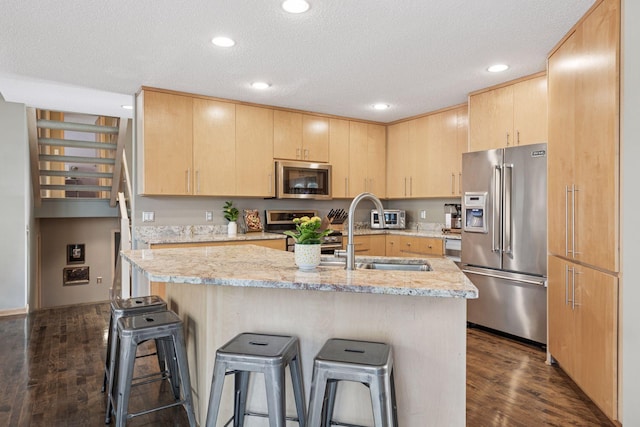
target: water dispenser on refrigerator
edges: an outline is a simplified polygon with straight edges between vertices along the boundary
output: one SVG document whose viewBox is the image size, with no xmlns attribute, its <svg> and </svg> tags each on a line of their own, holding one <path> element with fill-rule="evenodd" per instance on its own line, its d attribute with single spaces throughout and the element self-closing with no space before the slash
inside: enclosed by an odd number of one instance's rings
<svg viewBox="0 0 640 427">
<path fill-rule="evenodd" d="M 464 196 L 463 223 L 464 232 L 488 233 L 487 192 L 466 192 Z"/>
</svg>

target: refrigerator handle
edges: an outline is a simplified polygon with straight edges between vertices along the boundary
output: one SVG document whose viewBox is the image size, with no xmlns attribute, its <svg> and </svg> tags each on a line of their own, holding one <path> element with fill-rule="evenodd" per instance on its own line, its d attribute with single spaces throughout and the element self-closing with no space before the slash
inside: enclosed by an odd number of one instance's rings
<svg viewBox="0 0 640 427">
<path fill-rule="evenodd" d="M 492 252 L 500 252 L 501 248 L 500 245 L 500 229 L 496 226 L 500 221 L 498 217 L 501 203 L 501 165 L 494 165 L 493 182 L 494 186 L 493 193 L 492 226 Z"/>
<path fill-rule="evenodd" d="M 504 217 L 503 224 L 503 242 L 502 249 L 503 253 L 511 255 L 513 253 L 512 246 L 512 191 L 513 164 L 503 164 L 504 172 L 503 180 L 504 182 L 503 190 L 504 188 L 503 201 L 503 213 Z"/>
</svg>

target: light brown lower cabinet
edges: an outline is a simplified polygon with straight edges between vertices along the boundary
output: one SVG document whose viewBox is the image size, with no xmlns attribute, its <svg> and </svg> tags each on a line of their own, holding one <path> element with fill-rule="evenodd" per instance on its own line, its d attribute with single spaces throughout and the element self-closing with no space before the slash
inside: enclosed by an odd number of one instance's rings
<svg viewBox="0 0 640 427">
<path fill-rule="evenodd" d="M 548 259 L 548 322 L 549 326 L 548 351 L 561 367 L 610 419 L 617 419 L 618 396 L 618 277 L 556 257 L 551 255 Z"/>
<path fill-rule="evenodd" d="M 410 257 L 433 256 L 444 256 L 444 249 L 443 240 L 439 238 L 423 237 L 409 236 L 387 235 L 386 238 L 386 256 L 399 256 Z"/>
<path fill-rule="evenodd" d="M 360 255 L 377 256 L 385 256 L 385 235 L 381 234 L 379 235 L 362 235 L 354 236 L 354 251 L 356 256 Z M 348 243 L 348 238 L 344 236 L 344 248 Z"/>
<path fill-rule="evenodd" d="M 235 241 L 213 242 L 172 243 L 162 244 L 154 244 L 150 245 L 150 249 L 173 248 L 184 248 L 210 246 L 219 246 L 242 245 L 250 244 L 282 250 L 286 250 L 286 239 L 270 239 L 268 240 L 251 240 Z M 150 282 L 150 295 L 157 295 L 166 300 L 166 283 L 162 282 Z"/>
</svg>

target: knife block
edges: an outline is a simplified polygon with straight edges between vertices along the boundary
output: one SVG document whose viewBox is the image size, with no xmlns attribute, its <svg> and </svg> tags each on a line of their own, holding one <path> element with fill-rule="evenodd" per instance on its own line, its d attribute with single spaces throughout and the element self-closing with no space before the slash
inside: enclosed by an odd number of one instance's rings
<svg viewBox="0 0 640 427">
<path fill-rule="evenodd" d="M 325 216 L 322 221 L 321 229 L 330 229 L 336 231 L 343 231 L 344 229 L 344 223 L 332 223 L 332 219 L 327 216 Z"/>
</svg>

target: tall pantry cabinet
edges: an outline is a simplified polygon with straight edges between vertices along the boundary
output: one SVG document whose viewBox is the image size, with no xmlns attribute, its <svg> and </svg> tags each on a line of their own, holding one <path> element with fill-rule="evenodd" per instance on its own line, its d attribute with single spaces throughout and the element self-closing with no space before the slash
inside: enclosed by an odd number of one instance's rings
<svg viewBox="0 0 640 427">
<path fill-rule="evenodd" d="M 548 210 L 549 288 L 548 300 L 549 320 L 549 353 L 590 398 L 613 420 L 618 419 L 618 348 L 619 224 L 619 92 L 620 0 L 604 0 L 597 3 L 548 57 L 548 93 L 549 125 L 548 148 Z"/>
</svg>

